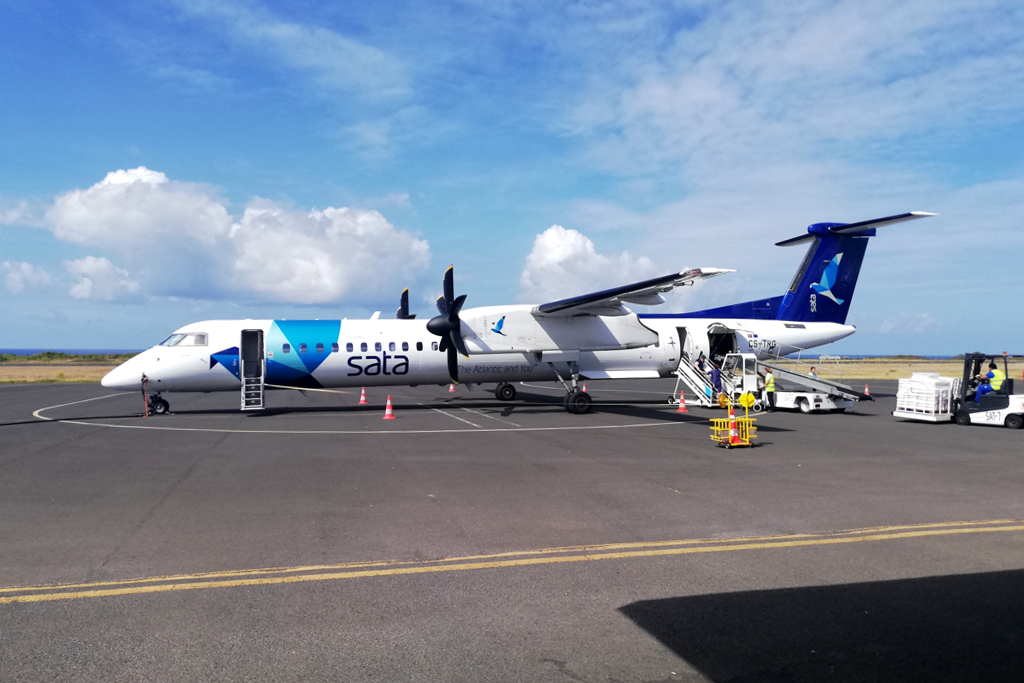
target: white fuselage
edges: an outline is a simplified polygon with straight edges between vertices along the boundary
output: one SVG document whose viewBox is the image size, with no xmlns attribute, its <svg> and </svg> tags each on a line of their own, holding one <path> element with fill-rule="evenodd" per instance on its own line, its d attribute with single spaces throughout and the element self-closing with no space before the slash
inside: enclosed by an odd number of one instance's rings
<svg viewBox="0 0 1024 683">
<path fill-rule="evenodd" d="M 645 378 L 670 377 L 681 361 L 681 347 L 692 360 L 702 352 L 710 359 L 723 352 L 752 352 L 765 359 L 836 341 L 855 332 L 855 327 L 833 323 L 793 323 L 769 320 L 707 319 L 677 317 L 593 316 L 533 318 L 527 305 L 470 309 L 463 312 L 462 332 L 471 357 L 459 357 L 459 381 L 466 384 L 553 380 L 577 373 L 583 379 Z M 240 387 L 240 336 L 245 329 L 262 331 L 266 385 L 298 388 L 441 384 L 450 382 L 445 354 L 437 350 L 439 338 L 427 331 L 425 320 L 376 320 L 325 321 L 227 320 L 198 322 L 179 329 L 171 339 L 182 335 L 178 344 L 153 346 L 110 372 L 103 380 L 103 387 L 128 391 L 139 391 L 143 373 L 150 392 L 202 391 L 238 391 Z"/>
</svg>

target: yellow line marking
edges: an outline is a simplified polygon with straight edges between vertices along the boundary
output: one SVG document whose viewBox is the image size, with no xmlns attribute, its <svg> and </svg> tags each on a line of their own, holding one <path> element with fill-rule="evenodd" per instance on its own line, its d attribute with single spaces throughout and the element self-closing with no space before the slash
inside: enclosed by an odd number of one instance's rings
<svg viewBox="0 0 1024 683">
<path fill-rule="evenodd" d="M 629 542 L 558 547 L 526 551 L 510 551 L 498 553 L 416 561 L 390 560 L 376 560 L 346 563 L 288 567 L 273 567 L 152 577 L 115 581 L 16 587 L 0 587 L 0 593 L 35 591 L 114 585 L 124 585 L 246 576 L 262 574 L 278 574 L 330 570 L 344 570 L 374 567 L 416 565 L 430 565 L 502 558 L 575 553 L 589 553 L 639 548 L 653 548 L 688 545 L 726 544 L 744 542 L 759 542 L 869 533 L 887 532 L 920 529 L 1005 524 L 1016 524 L 1022 520 L 1003 519 L 997 520 L 967 521 L 874 527 L 846 530 L 829 534 L 793 534 L 766 536 L 711 538 L 645 542 Z"/>
<path fill-rule="evenodd" d="M 261 570 L 246 570 L 85 584 L 3 588 L 1 592 L 65 591 L 0 597 L 0 604 L 20 602 L 37 602 L 214 588 L 283 584 L 304 582 L 517 567 L 614 559 L 623 559 L 750 550 L 832 545 L 936 536 L 1024 531 L 1024 520 L 992 520 L 984 522 L 959 522 L 887 527 L 843 531 L 830 534 L 804 534 L 726 539 L 700 539 L 639 544 L 632 543 L 545 549 L 538 551 L 462 557 L 425 563 L 385 561 Z M 294 576 L 266 576 L 251 578 L 233 578 L 258 574 L 293 573 L 303 571 L 321 572 Z M 155 585 L 137 585 L 158 581 L 176 581 Z M 70 588 L 97 588 L 92 590 L 67 591 Z M 113 588 L 99 588 L 99 586 L 121 586 Z M 552 553 L 576 553 L 556 555 Z"/>
</svg>

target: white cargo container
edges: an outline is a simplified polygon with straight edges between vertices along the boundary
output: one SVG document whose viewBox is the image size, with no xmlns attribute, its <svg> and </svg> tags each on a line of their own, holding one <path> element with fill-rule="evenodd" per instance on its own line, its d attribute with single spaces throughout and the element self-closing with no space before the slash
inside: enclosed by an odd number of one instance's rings
<svg viewBox="0 0 1024 683">
<path fill-rule="evenodd" d="M 913 373 L 910 379 L 899 379 L 896 402 L 896 410 L 892 413 L 894 417 L 934 422 L 950 421 L 956 409 L 956 399 L 959 395 L 961 379 L 955 378 L 943 377 L 936 373 Z"/>
</svg>

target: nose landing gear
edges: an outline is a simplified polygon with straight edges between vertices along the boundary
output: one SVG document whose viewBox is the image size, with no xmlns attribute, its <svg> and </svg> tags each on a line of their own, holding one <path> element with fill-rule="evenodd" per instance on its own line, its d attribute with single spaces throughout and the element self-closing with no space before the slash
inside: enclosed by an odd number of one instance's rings
<svg viewBox="0 0 1024 683">
<path fill-rule="evenodd" d="M 169 404 L 166 400 L 162 399 L 158 393 L 149 394 L 148 401 L 149 413 L 156 415 L 163 415 L 169 413 Z"/>
</svg>

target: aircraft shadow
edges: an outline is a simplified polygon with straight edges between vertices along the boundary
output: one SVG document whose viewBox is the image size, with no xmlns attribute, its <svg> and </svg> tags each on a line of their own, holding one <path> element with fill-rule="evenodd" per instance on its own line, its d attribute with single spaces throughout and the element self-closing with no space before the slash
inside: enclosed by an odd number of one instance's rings
<svg viewBox="0 0 1024 683">
<path fill-rule="evenodd" d="M 999 572 L 852 584 L 681 597 L 637 602 L 621 607 L 620 611 L 712 681 L 789 681 L 926 681 L 931 682 L 1024 680 L 1024 569 Z"/>
</svg>

